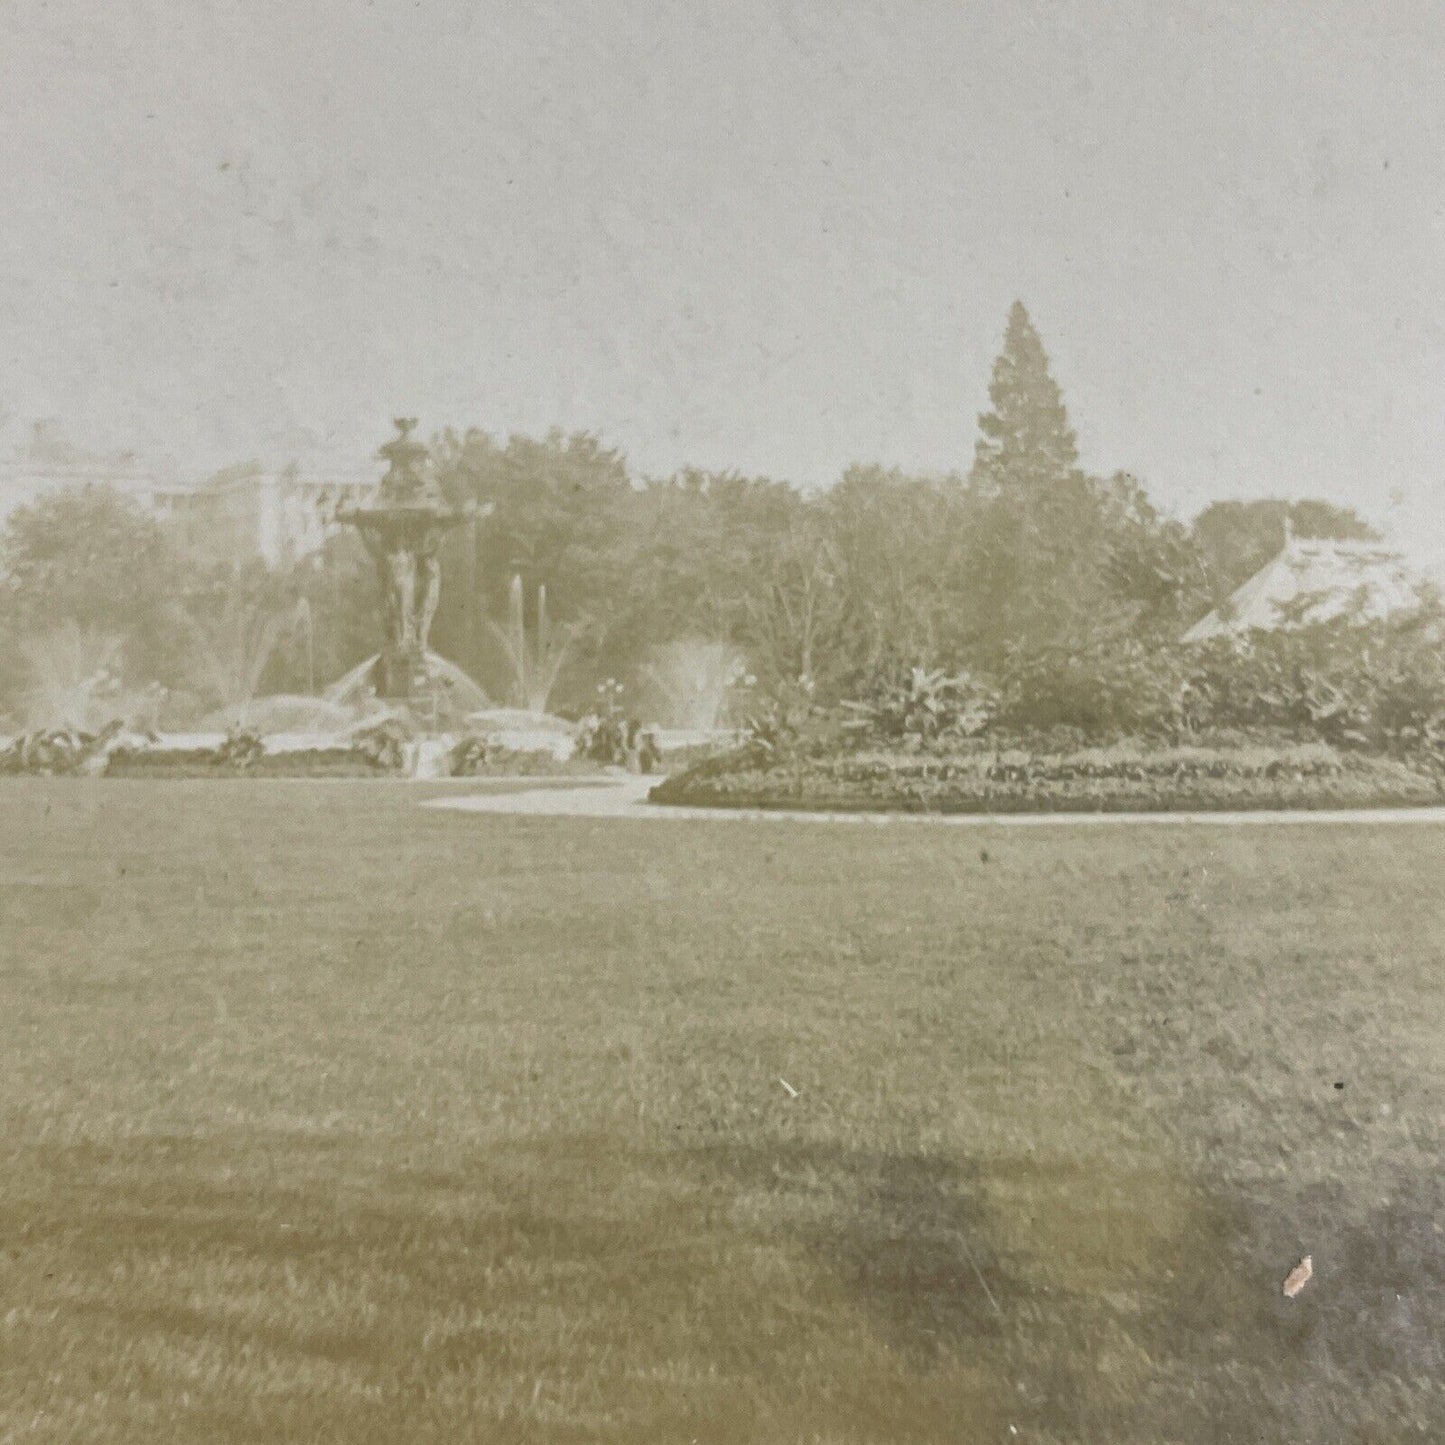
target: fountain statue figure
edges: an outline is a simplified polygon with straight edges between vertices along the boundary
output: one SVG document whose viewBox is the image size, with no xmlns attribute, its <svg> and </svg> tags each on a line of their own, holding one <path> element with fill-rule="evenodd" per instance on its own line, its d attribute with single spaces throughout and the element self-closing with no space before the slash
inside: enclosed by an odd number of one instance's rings
<svg viewBox="0 0 1445 1445">
<path fill-rule="evenodd" d="M 396 418 L 397 436 L 378 450 L 389 466 L 374 496 L 362 505 L 339 510 L 337 520 L 356 526 L 376 564 L 385 602 L 386 642 L 376 662 L 374 677 L 377 696 L 390 699 L 413 699 L 425 688 L 430 628 L 439 603 L 441 580 L 440 551 L 445 534 L 472 514 L 449 507 L 426 463 L 429 449 L 412 437 L 416 418 Z"/>
</svg>

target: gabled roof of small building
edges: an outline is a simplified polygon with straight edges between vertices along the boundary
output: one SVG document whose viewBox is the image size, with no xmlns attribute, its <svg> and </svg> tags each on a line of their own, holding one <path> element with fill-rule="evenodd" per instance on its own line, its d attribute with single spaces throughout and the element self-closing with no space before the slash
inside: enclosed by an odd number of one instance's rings
<svg viewBox="0 0 1445 1445">
<path fill-rule="evenodd" d="M 1348 614 L 1371 620 L 1417 604 L 1423 580 L 1406 562 L 1401 552 L 1383 543 L 1288 537 L 1280 553 L 1234 592 L 1227 601 L 1190 628 L 1183 637 L 1188 643 L 1225 635 L 1239 635 L 1255 629 L 1271 630 L 1326 621 Z"/>
</svg>

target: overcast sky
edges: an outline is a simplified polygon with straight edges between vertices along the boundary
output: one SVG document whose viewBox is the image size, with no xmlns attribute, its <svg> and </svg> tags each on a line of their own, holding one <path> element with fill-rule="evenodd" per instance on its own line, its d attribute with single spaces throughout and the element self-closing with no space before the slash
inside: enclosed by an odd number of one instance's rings
<svg viewBox="0 0 1445 1445">
<path fill-rule="evenodd" d="M 1307 492 L 1351 502 L 1420 536 L 1445 518 L 1445 7 L 1436 0 L 878 0 L 83 0 L 0 0 L 0 446 L 49 416 L 87 446 L 171 453 L 188 469 L 248 458 L 318 466 L 363 464 L 397 412 L 493 431 L 594 428 L 649 474 L 693 462 L 824 484 L 852 460 L 928 469 L 966 468 L 1009 302 L 1023 298 L 1045 339 L 1091 468 L 1134 470 L 1169 507 L 1187 514 L 1212 496 Z"/>
</svg>

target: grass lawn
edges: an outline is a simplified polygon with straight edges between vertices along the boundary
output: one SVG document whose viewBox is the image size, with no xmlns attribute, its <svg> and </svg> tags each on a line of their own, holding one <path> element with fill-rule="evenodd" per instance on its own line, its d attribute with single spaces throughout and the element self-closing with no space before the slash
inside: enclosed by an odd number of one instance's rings
<svg viewBox="0 0 1445 1445">
<path fill-rule="evenodd" d="M 0 1442 L 759 1442 L 1309 1443 L 1445 1440 L 1445 900 L 1445 829 L 1422 826 L 968 830 L 503 818 L 418 809 L 423 790 L 395 783 L 6 781 L 0 788 L 0 1099 Z M 1292 1303 L 1279 1281 L 1308 1252 L 1316 1277 Z"/>
</svg>

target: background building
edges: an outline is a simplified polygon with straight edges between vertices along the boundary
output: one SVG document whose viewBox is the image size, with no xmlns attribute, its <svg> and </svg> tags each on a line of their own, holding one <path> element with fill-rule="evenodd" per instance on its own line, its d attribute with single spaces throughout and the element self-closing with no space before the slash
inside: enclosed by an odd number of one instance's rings
<svg viewBox="0 0 1445 1445">
<path fill-rule="evenodd" d="M 1401 551 L 1385 543 L 1288 537 L 1280 553 L 1184 635 L 1185 642 L 1326 621 L 1350 612 L 1362 619 L 1378 618 L 1417 604 L 1425 578 L 1408 564 Z"/>
<path fill-rule="evenodd" d="M 261 559 L 269 566 L 283 566 L 317 552 L 338 527 L 333 518 L 338 505 L 351 505 L 376 487 L 376 481 L 304 474 L 294 465 L 275 472 L 255 463 L 228 467 L 203 480 L 188 479 L 166 464 L 146 464 L 132 454 L 105 455 L 89 453 L 65 441 L 51 425 L 37 423 L 27 444 L 9 458 L 0 459 L 0 516 L 50 490 L 97 485 L 118 491 L 171 526 L 182 546 L 195 554 L 219 561 Z"/>
<path fill-rule="evenodd" d="M 267 471 L 254 464 L 225 469 L 197 486 L 155 493 L 153 504 L 158 513 L 171 524 L 183 546 L 194 553 L 222 560 L 236 558 L 259 558 L 271 566 L 284 566 L 317 552 L 338 527 L 333 518 L 339 505 L 351 505 L 375 488 L 375 482 L 303 475 L 294 466 L 278 473 Z"/>
</svg>

